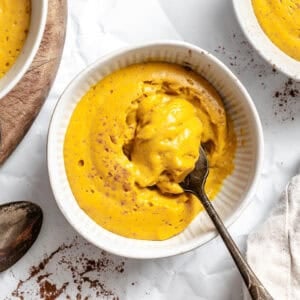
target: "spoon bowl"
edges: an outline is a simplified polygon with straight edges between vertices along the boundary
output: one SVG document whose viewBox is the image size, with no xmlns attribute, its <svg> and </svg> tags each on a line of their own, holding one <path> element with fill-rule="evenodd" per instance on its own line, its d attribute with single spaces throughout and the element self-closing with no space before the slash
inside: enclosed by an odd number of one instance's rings
<svg viewBox="0 0 300 300">
<path fill-rule="evenodd" d="M 13 202 L 1 205 L 0 208 L 0 272 L 4 271 L 18 261 L 27 251 L 32 245 L 36 239 L 40 231 L 42 223 L 43 217 L 42 211 L 40 207 L 30 202 L 23 201 L 21 202 Z"/>
<path fill-rule="evenodd" d="M 230 253 L 242 277 L 253 300 L 271 300 L 273 299 L 263 285 L 259 280 L 243 257 L 237 246 L 233 240 L 221 219 L 206 195 L 204 187 L 209 171 L 209 164 L 204 149 L 200 146 L 199 152 L 199 156 L 194 169 L 180 184 L 184 191 L 194 194 L 201 202 L 207 213 L 211 219 L 221 237 Z"/>
</svg>

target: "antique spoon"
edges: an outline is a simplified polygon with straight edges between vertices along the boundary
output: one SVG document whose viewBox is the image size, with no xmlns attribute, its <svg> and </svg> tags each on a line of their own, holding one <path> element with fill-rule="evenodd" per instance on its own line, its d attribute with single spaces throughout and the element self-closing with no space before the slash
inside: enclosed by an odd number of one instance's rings
<svg viewBox="0 0 300 300">
<path fill-rule="evenodd" d="M 0 273 L 10 267 L 22 257 L 32 245 L 36 239 L 40 231 L 42 223 L 43 217 L 41 208 L 35 204 L 23 201 L 21 202 L 13 202 L 1 205 L 0 208 Z"/>
<path fill-rule="evenodd" d="M 204 188 L 209 171 L 208 162 L 205 152 L 201 146 L 200 149 L 200 155 L 198 161 L 196 162 L 194 170 L 190 173 L 180 185 L 185 191 L 194 194 L 200 201 L 211 219 L 229 251 L 247 287 L 252 299 L 258 300 L 269 300 L 273 299 L 254 273 L 243 257 L 239 250 L 210 201 L 206 195 Z"/>
</svg>

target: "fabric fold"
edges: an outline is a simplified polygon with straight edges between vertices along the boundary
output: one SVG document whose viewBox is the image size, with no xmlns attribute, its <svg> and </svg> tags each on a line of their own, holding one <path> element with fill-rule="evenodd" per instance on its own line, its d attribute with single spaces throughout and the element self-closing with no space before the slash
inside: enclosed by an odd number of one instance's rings
<svg viewBox="0 0 300 300">
<path fill-rule="evenodd" d="M 270 216 L 264 224 L 255 232 L 249 235 L 247 243 L 247 252 L 246 256 L 249 263 L 259 278 L 268 290 L 275 300 L 293 300 L 300 299 L 300 175 L 293 178 L 287 186 L 278 203 L 272 211 Z M 248 292 L 245 290 L 245 299 L 249 299 Z"/>
</svg>

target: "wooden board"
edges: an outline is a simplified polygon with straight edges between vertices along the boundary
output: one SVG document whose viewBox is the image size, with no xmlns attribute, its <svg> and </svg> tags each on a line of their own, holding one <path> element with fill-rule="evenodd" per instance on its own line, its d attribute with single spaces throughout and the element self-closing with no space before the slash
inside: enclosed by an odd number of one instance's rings
<svg viewBox="0 0 300 300">
<path fill-rule="evenodd" d="M 56 75 L 60 63 L 65 39 L 67 16 L 67 0 L 48 0 L 48 13 L 46 27 L 40 47 L 36 56 L 30 68 L 18 84 L 10 93 L 0 100 L 0 165 L 4 162 L 18 145 L 32 124 L 47 97 Z"/>
</svg>

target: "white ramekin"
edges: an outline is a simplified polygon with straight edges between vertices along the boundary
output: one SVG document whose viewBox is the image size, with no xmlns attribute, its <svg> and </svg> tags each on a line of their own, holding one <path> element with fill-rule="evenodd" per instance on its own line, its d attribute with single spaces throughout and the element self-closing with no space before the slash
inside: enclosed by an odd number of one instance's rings
<svg viewBox="0 0 300 300">
<path fill-rule="evenodd" d="M 47 18 L 48 6 L 48 0 L 31 0 L 31 21 L 29 30 L 27 38 L 19 56 L 14 64 L 6 74 L 0 80 L 0 99 L 2 98 L 13 89 L 23 76 L 29 68 L 37 52 L 42 39 L 45 28 Z"/>
<path fill-rule="evenodd" d="M 239 23 L 245 35 L 249 41 L 259 54 L 269 63 L 278 70 L 285 74 L 296 81 L 300 81 L 300 62 L 292 58 L 279 49 L 268 37 L 264 32 L 261 27 L 255 15 L 251 0 L 233 0 L 233 4 L 236 16 Z"/>
<path fill-rule="evenodd" d="M 213 202 L 217 211 L 228 226 L 238 219 L 241 213 L 249 203 L 255 189 L 262 163 L 263 151 L 263 135 L 260 121 L 254 105 L 248 93 L 239 81 L 226 66 L 209 53 L 193 45 L 176 41 L 163 41 L 131 47 L 114 52 L 101 58 L 78 75 L 65 90 L 56 107 L 51 121 L 48 138 L 48 167 L 51 184 L 57 204 L 68 221 L 82 236 L 95 245 L 117 255 L 134 258 L 154 258 L 165 257 L 183 253 L 198 247 L 217 235 L 206 213 L 200 213 L 188 227 L 185 231 L 170 239 L 163 241 L 149 241 L 126 238 L 110 232 L 95 223 L 78 205 L 73 195 L 66 176 L 63 154 L 63 147 L 66 130 L 73 112 L 80 99 L 89 89 L 94 84 L 110 73 L 131 64 L 152 61 L 161 61 L 180 64 L 189 66 L 209 80 L 217 89 L 223 98 L 227 110 L 233 121 L 238 141 L 238 146 L 235 161 L 235 170 L 225 181 L 221 191 Z"/>
</svg>

